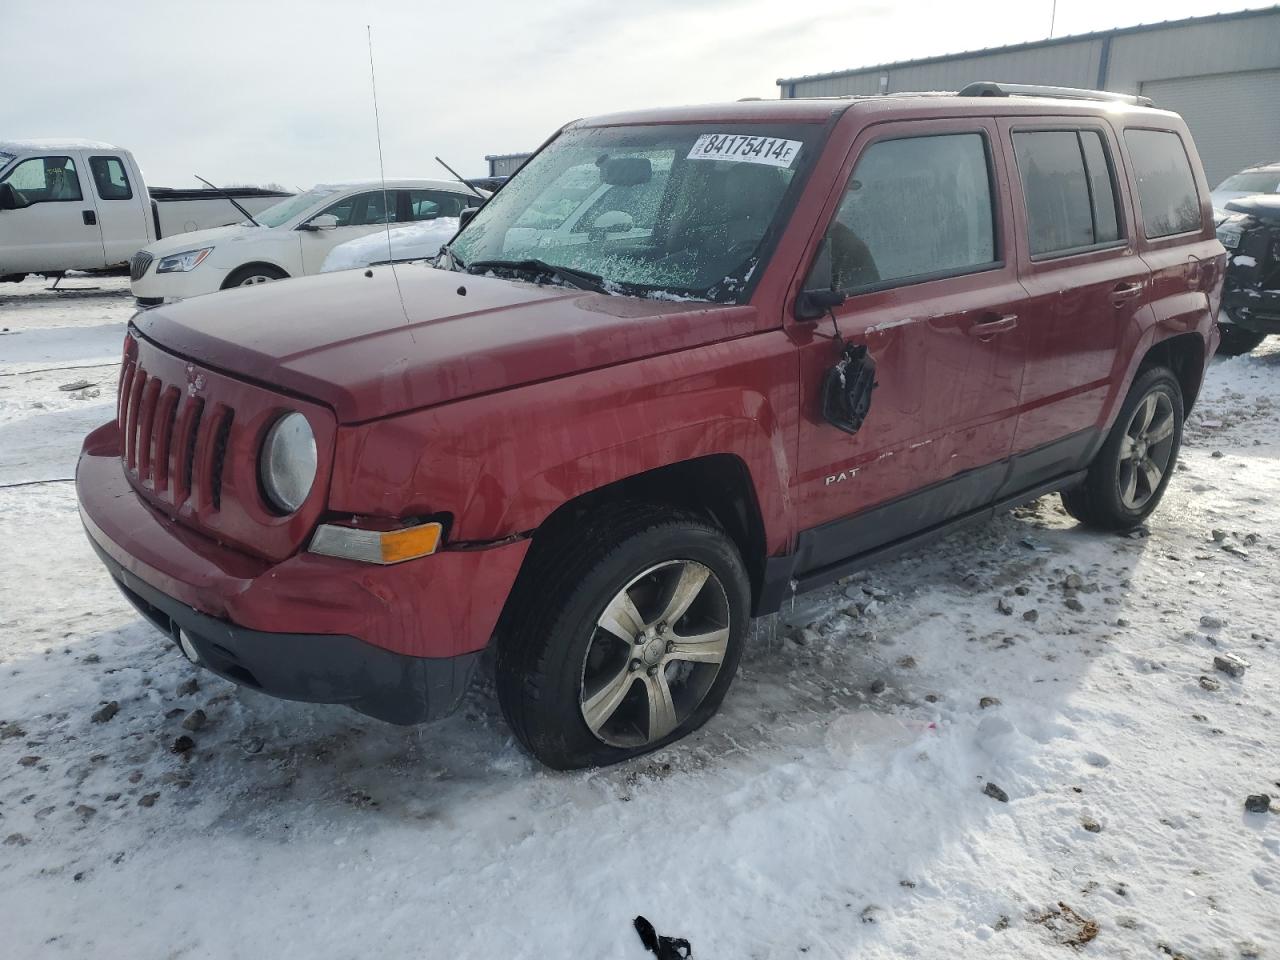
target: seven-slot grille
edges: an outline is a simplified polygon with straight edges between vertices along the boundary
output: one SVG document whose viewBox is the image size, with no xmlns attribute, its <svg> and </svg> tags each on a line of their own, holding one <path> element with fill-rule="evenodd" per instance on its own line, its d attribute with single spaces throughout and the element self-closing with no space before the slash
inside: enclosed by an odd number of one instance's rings
<svg viewBox="0 0 1280 960">
<path fill-rule="evenodd" d="M 145 251 L 139 251 L 130 259 L 130 275 L 133 282 L 141 279 L 145 275 L 153 260 L 153 256 Z"/>
<path fill-rule="evenodd" d="M 331 411 L 308 400 L 285 395 L 168 352 L 132 329 L 125 342 L 117 415 L 121 469 L 137 495 L 181 525 L 209 537 L 221 546 L 277 562 L 296 553 L 308 540 L 324 509 L 337 428 Z M 317 468 L 311 494 L 298 509 L 286 515 L 275 512 L 263 497 L 258 473 L 262 441 L 273 423 L 294 410 L 306 417 L 317 440 Z"/>
<path fill-rule="evenodd" d="M 165 383 L 158 377 L 151 375 L 135 360 L 127 362 L 122 374 L 118 404 L 118 422 L 123 440 L 121 454 L 124 467 L 131 480 L 162 502 L 178 508 L 188 505 L 199 510 L 219 510 L 227 444 L 235 412 L 224 404 L 207 402 L 183 385 Z"/>
</svg>

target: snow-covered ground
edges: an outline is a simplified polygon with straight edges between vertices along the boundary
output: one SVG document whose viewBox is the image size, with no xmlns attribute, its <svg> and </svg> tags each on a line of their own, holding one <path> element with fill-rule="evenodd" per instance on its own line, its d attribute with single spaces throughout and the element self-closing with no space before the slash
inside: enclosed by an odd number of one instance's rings
<svg viewBox="0 0 1280 960">
<path fill-rule="evenodd" d="M 782 616 L 760 622 L 724 711 L 694 738 L 645 761 L 595 772 L 557 775 L 535 766 L 513 743 L 484 684 L 454 718 L 421 729 L 394 728 L 337 708 L 277 702 L 194 670 L 120 599 L 81 533 L 70 477 L 81 435 L 111 415 L 118 351 L 131 306 L 124 282 L 109 279 L 94 293 L 46 293 L 40 281 L 0 287 L 0 956 L 19 958 L 327 957 L 644 958 L 630 921 L 640 913 L 706 958 L 1066 958 L 1073 947 L 1097 957 L 1280 958 L 1280 816 L 1245 812 L 1247 794 L 1280 794 L 1280 528 L 1280 350 L 1271 342 L 1251 357 L 1216 363 L 1190 425 L 1181 468 L 1145 539 L 1080 531 L 1052 498 L 798 602 Z M 1213 656 L 1230 651 L 1252 663 L 1241 679 L 1214 670 Z M 104 723 L 91 718 L 109 700 L 120 710 Z M 208 719 L 192 732 L 182 723 L 197 708 Z M 195 740 L 189 753 L 173 752 L 179 735 Z M 1007 794 L 1007 804 L 983 793 L 989 782 Z"/>
</svg>

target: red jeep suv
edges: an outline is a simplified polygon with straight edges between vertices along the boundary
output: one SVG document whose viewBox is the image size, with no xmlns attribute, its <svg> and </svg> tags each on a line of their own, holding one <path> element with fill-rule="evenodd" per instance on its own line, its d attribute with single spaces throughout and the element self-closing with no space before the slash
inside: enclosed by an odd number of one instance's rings
<svg viewBox="0 0 1280 960">
<path fill-rule="evenodd" d="M 1019 502 L 1059 490 L 1071 514 L 1096 529 L 1130 529 L 1155 509 L 1173 472 L 1184 421 L 1214 350 L 1224 262 L 1197 153 L 1180 117 L 1106 94 L 982 83 L 957 94 L 738 103 L 611 115 L 567 124 L 466 223 L 433 264 L 383 266 L 231 292 L 137 314 L 126 337 L 117 418 L 86 438 L 76 477 L 89 540 L 129 599 L 193 661 L 237 683 L 286 698 L 342 704 L 398 724 L 425 721 L 455 708 L 482 653 L 492 646 L 499 702 L 516 736 L 546 765 L 569 768 L 615 762 L 665 745 L 700 727 L 719 707 L 733 678 L 751 617 L 775 612 L 785 598 Z"/>
</svg>

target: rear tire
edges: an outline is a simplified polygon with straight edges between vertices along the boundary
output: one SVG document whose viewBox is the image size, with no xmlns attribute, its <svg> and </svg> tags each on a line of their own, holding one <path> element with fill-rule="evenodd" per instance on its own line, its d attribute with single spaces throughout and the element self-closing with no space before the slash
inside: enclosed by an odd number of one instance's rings
<svg viewBox="0 0 1280 960">
<path fill-rule="evenodd" d="M 1232 323 L 1224 323 L 1219 325 L 1221 337 L 1217 353 L 1226 356 L 1236 356 L 1250 353 L 1264 341 L 1266 335 L 1249 330 Z"/>
<path fill-rule="evenodd" d="M 229 275 L 222 285 L 222 289 L 228 289 L 241 286 L 249 286 L 288 278 L 289 274 L 280 268 L 267 264 L 250 264 L 238 268 Z"/>
<path fill-rule="evenodd" d="M 1176 465 L 1183 432 L 1184 406 L 1180 384 L 1167 367 L 1152 367 L 1140 373 L 1132 386 L 1108 437 L 1089 468 L 1086 478 L 1080 485 L 1061 494 L 1063 504 L 1069 514 L 1084 524 L 1102 530 L 1125 530 L 1136 526 L 1158 506 Z"/>
<path fill-rule="evenodd" d="M 599 507 L 583 521 L 549 532 L 535 541 L 499 630 L 496 681 L 500 705 L 516 737 L 544 765 L 563 770 L 612 764 L 658 749 L 698 729 L 716 712 L 728 690 L 739 661 L 750 613 L 750 584 L 738 550 L 724 532 L 697 515 L 653 505 L 628 503 Z"/>
</svg>

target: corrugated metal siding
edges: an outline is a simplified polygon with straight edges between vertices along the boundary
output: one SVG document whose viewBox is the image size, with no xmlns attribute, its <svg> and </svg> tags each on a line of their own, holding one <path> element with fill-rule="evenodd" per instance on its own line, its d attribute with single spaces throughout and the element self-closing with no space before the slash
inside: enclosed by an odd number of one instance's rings
<svg viewBox="0 0 1280 960">
<path fill-rule="evenodd" d="M 1138 92 L 1144 81 L 1280 68 L 1280 13 L 1265 16 L 1172 28 L 1119 36 L 1113 40 L 1106 88 L 1119 92 Z"/>
<path fill-rule="evenodd" d="M 1215 186 L 1228 176 L 1253 163 L 1280 159 L 1280 73 L 1278 69 L 1150 81 L 1143 84 L 1141 92 L 1154 100 L 1157 106 L 1181 113 L 1190 128 L 1211 186 Z"/>
<path fill-rule="evenodd" d="M 489 164 L 489 176 L 509 176 L 515 173 L 524 162 L 530 154 L 492 156 L 486 157 Z"/>
<path fill-rule="evenodd" d="M 1154 26 L 1006 51 L 961 53 L 949 58 L 876 67 L 841 75 L 788 80 L 779 91 L 783 97 L 864 95 L 915 90 L 955 90 L 975 79 L 1085 87 L 1101 86 L 1117 92 L 1138 93 L 1144 81 L 1280 68 L 1280 11 L 1263 12 L 1207 22 Z M 1110 45 L 1106 76 L 1100 80 L 1100 65 L 1106 45 Z M 881 90 L 881 74 L 888 74 L 887 90 Z"/>
<path fill-rule="evenodd" d="M 956 90 L 973 81 L 995 79 L 1013 82 L 1092 87 L 1096 84 L 1103 41 L 1093 40 L 1041 49 L 1021 50 L 1002 53 L 963 55 L 943 61 L 866 71 L 839 77 L 796 82 L 794 96 L 870 95 L 911 91 Z M 881 73 L 889 75 L 887 89 L 880 90 Z"/>
<path fill-rule="evenodd" d="M 879 84 L 879 70 L 835 78 L 798 82 L 794 86 L 793 97 L 817 97 L 854 95 L 859 96 L 877 95 L 881 92 Z"/>
<path fill-rule="evenodd" d="M 971 82 L 982 80 L 1001 80 L 1013 83 L 1038 83 L 1062 86 L 1094 86 L 1102 47 L 1100 40 L 1036 50 L 1023 50 L 1000 54 L 977 56 L 890 71 L 890 92 L 917 90 L 957 90 Z"/>
</svg>

